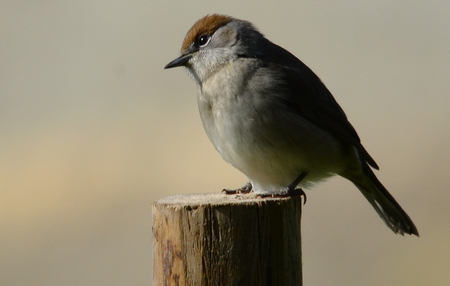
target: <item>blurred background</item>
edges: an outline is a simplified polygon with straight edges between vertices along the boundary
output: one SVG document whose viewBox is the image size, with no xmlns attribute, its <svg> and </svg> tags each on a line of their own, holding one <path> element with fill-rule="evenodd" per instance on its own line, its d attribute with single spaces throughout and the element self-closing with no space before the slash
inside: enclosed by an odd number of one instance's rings
<svg viewBox="0 0 450 286">
<path fill-rule="evenodd" d="M 214 1 L 18 1 L 0 1 L 0 285 L 152 285 L 152 203 L 159 198 L 175 194 L 217 192 L 224 188 L 238 188 L 246 182 L 246 178 L 222 160 L 205 135 L 198 115 L 195 85 L 183 69 L 163 70 L 164 65 L 178 56 L 183 38 L 194 22 L 208 13 L 222 13 L 251 21 L 271 40 L 295 54 L 320 76 L 347 114 L 366 147 L 382 169 L 375 173 L 413 219 L 420 232 L 421 238 L 394 235 L 352 184 L 341 178 L 334 178 L 307 191 L 309 201 L 304 208 L 302 221 L 303 241 L 304 285 L 450 285 L 450 193 L 449 189 L 450 135 L 450 1 L 366 0 L 278 2 Z"/>
</svg>

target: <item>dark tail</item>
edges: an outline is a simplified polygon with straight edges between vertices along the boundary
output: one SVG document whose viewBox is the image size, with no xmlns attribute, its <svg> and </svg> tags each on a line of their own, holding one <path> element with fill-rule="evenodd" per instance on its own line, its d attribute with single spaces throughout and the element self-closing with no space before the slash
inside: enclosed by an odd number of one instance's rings
<svg viewBox="0 0 450 286">
<path fill-rule="evenodd" d="M 411 219 L 377 178 L 367 163 L 363 162 L 364 179 L 355 180 L 351 180 L 358 188 L 374 208 L 385 223 L 394 232 L 402 235 L 407 234 L 419 236 L 417 229 Z"/>
</svg>

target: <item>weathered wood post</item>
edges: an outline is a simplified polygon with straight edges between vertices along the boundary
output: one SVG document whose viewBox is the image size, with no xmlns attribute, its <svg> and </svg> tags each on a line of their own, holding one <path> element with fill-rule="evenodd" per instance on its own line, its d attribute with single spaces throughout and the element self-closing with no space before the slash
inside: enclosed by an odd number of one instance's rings
<svg viewBox="0 0 450 286">
<path fill-rule="evenodd" d="M 302 285 L 301 238 L 300 226 L 302 198 L 298 196 L 286 198 L 256 198 L 254 194 L 244 195 L 200 194 L 196 195 L 180 195 L 163 198 L 154 203 L 153 208 L 154 223 L 153 230 L 154 235 L 153 286 L 201 286 L 205 285 L 238 286 L 264 286 L 268 285 L 281 286 Z"/>
</svg>

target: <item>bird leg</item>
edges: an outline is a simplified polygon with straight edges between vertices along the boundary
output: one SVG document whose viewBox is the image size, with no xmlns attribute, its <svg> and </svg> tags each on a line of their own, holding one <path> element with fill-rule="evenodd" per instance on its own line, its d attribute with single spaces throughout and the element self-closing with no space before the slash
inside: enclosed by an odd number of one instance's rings
<svg viewBox="0 0 450 286">
<path fill-rule="evenodd" d="M 307 173 L 308 172 L 302 172 L 289 186 L 285 188 L 279 193 L 274 193 L 258 194 L 257 197 L 265 198 L 268 197 L 273 197 L 271 198 L 280 197 L 288 197 L 295 196 L 299 195 L 304 197 L 304 203 L 302 204 L 306 204 L 307 198 L 307 197 L 304 191 L 300 188 L 296 188 L 297 185 L 306 177 Z"/>
</svg>

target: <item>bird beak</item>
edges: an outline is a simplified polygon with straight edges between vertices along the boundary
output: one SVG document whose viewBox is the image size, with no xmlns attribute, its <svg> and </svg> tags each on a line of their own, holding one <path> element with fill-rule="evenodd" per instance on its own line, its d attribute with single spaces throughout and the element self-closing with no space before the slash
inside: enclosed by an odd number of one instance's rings
<svg viewBox="0 0 450 286">
<path fill-rule="evenodd" d="M 164 67 L 164 69 L 168 69 L 170 68 L 182 66 L 186 65 L 189 60 L 191 59 L 192 55 L 193 54 L 190 53 L 182 55 L 169 63 Z"/>
</svg>

